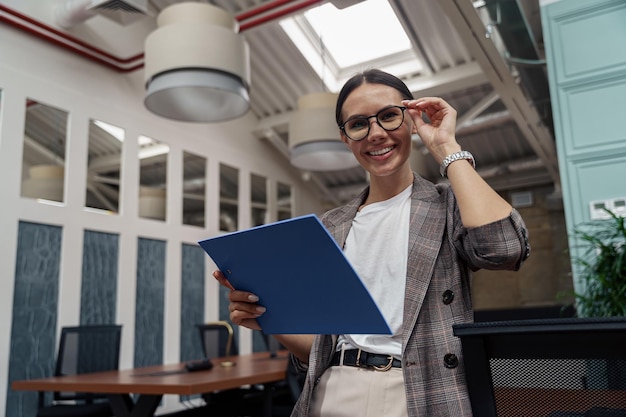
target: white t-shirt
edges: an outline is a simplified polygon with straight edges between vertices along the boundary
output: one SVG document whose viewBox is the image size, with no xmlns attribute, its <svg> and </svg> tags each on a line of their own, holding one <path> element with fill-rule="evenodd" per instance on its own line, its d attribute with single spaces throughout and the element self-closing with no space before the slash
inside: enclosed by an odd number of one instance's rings
<svg viewBox="0 0 626 417">
<path fill-rule="evenodd" d="M 376 302 L 392 331 L 393 335 L 340 335 L 338 341 L 339 350 L 344 344 L 346 349 L 359 348 L 369 352 L 390 355 L 401 359 L 402 337 L 400 331 L 403 319 L 403 312 L 408 250 L 409 225 L 412 184 L 397 195 L 387 200 L 367 205 L 360 210 L 354 219 L 345 244 L 344 252 Z M 346 308 L 350 307 L 349 294 L 346 294 Z"/>
</svg>

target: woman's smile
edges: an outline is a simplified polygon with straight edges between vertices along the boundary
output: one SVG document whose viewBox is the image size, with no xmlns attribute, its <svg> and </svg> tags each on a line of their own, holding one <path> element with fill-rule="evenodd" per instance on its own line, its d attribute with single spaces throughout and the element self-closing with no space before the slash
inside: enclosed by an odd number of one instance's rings
<svg viewBox="0 0 626 417">
<path fill-rule="evenodd" d="M 388 153 L 393 150 L 396 146 L 394 145 L 376 150 L 370 151 L 367 152 L 368 155 L 373 156 L 380 156 Z"/>
</svg>

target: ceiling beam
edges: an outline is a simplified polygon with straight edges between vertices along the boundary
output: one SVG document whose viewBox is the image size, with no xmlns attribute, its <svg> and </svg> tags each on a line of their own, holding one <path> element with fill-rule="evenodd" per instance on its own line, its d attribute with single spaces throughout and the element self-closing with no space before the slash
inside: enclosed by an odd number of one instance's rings
<svg viewBox="0 0 626 417">
<path fill-rule="evenodd" d="M 499 99 L 498 94 L 494 91 L 483 98 L 477 103 L 476 103 L 468 110 L 457 118 L 457 122 L 456 127 L 457 132 L 462 129 L 466 126 L 472 124 L 472 121 L 483 112 Z"/>
<path fill-rule="evenodd" d="M 64 166 L 65 164 L 64 158 L 59 156 L 47 147 L 38 142 L 25 134 L 24 139 L 24 143 L 25 147 L 34 151 L 40 156 L 46 159 L 52 163 L 57 165 Z"/>
<path fill-rule="evenodd" d="M 537 155 L 543 162 L 555 185 L 560 187 L 560 180 L 555 142 L 549 130 L 544 124 L 536 108 L 532 106 L 511 73 L 510 69 L 507 65 L 491 39 L 485 36 L 486 28 L 470 1 L 464 0 L 437 0 L 443 10 L 451 21 L 468 48 L 482 69 L 487 78 L 509 111 L 524 136 Z"/>
<path fill-rule="evenodd" d="M 488 80 L 481 68 L 477 63 L 470 63 L 439 72 L 435 75 L 426 77 L 422 76 L 412 79 L 406 81 L 406 85 L 412 93 L 421 96 L 439 96 L 449 94 L 459 90 L 468 88 L 488 83 Z M 266 129 L 271 129 L 282 126 L 288 125 L 289 119 L 291 112 L 287 112 L 260 119 L 254 131 L 262 132 Z"/>
<path fill-rule="evenodd" d="M 411 92 L 419 96 L 440 96 L 449 94 L 456 91 L 488 83 L 489 82 L 479 63 L 473 62 L 440 71 L 432 76 L 421 76 L 404 81 Z"/>
</svg>

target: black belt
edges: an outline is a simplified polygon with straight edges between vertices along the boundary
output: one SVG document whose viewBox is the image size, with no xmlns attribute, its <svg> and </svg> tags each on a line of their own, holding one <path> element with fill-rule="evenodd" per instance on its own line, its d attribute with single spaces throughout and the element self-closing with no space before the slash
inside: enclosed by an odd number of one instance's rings
<svg viewBox="0 0 626 417">
<path fill-rule="evenodd" d="M 386 371 L 393 367 L 398 368 L 402 367 L 400 360 L 388 355 L 369 353 L 360 349 L 352 349 L 344 351 L 343 365 L 370 368 L 381 371 Z M 337 351 L 334 355 L 331 362 L 331 366 L 336 366 L 341 364 L 341 351 Z"/>
</svg>

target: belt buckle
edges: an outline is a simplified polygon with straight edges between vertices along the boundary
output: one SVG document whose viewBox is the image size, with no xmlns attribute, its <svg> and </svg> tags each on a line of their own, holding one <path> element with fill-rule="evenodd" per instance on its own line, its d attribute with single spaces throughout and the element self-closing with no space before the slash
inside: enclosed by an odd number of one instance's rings
<svg viewBox="0 0 626 417">
<path fill-rule="evenodd" d="M 390 370 L 392 368 L 393 364 L 394 357 L 390 355 L 389 357 L 389 361 L 386 365 L 382 366 L 375 365 L 371 367 L 377 371 L 385 372 Z"/>
</svg>

